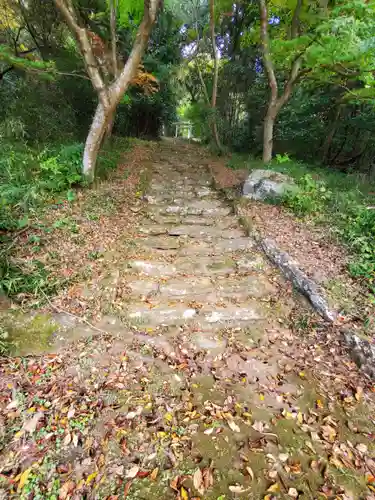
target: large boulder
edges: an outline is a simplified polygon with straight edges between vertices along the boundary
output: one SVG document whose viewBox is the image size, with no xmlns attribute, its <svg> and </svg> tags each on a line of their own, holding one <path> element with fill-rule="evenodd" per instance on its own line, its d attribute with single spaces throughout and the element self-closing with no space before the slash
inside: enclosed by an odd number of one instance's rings
<svg viewBox="0 0 375 500">
<path fill-rule="evenodd" d="M 265 200 L 268 198 L 281 198 L 287 191 L 291 191 L 297 189 L 297 187 L 293 179 L 286 175 L 270 170 L 256 169 L 258 170 L 253 170 L 246 180 L 243 186 L 242 191 L 243 196 L 250 199 L 259 200 Z"/>
</svg>

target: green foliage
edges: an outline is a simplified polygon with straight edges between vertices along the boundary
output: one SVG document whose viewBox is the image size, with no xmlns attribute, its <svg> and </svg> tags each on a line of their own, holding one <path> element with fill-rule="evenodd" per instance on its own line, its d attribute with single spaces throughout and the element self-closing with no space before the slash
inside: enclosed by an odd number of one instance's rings
<svg viewBox="0 0 375 500">
<path fill-rule="evenodd" d="M 81 182 L 82 144 L 75 144 L 54 149 L 50 148 L 38 152 L 23 144 L 14 144 L 6 142 L 2 146 L 0 153 L 0 228 L 5 230 L 16 229 L 21 227 L 30 210 L 34 210 L 54 194 L 67 190 L 72 186 Z"/>
<path fill-rule="evenodd" d="M 315 180 L 310 174 L 306 174 L 298 180 L 299 191 L 287 191 L 283 200 L 284 204 L 299 216 L 310 214 L 315 215 L 321 213 L 332 196 L 332 192 L 327 187 L 326 183 L 322 180 Z"/>
<path fill-rule="evenodd" d="M 285 195 L 282 203 L 299 216 L 306 216 L 313 217 L 335 229 L 342 240 L 346 242 L 353 253 L 353 258 L 349 266 L 349 270 L 354 277 L 362 279 L 375 299 L 375 210 L 366 204 L 371 202 L 371 195 L 365 196 L 363 181 L 358 176 L 343 176 L 339 173 L 328 174 L 324 169 L 311 169 L 311 173 L 306 173 L 297 180 L 299 191 L 289 192 Z M 289 173 L 287 168 L 283 171 Z M 371 185 L 366 187 L 371 190 Z"/>
</svg>

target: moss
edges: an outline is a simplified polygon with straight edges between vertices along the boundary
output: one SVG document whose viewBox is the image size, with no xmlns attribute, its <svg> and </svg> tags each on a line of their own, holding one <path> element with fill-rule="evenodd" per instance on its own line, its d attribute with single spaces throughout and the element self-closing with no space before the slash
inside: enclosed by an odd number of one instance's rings
<svg viewBox="0 0 375 500">
<path fill-rule="evenodd" d="M 9 351 L 13 354 L 20 355 L 35 354 L 49 351 L 51 344 L 52 335 L 56 331 L 58 327 L 51 317 L 52 316 L 46 314 L 26 315 L 18 313 L 5 314 L 0 317 L 0 325 L 8 334 Z"/>
</svg>

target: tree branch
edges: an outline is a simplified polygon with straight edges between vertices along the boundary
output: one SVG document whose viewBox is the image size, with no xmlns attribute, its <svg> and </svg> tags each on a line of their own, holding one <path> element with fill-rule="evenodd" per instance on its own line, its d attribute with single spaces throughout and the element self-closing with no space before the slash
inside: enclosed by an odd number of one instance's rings
<svg viewBox="0 0 375 500">
<path fill-rule="evenodd" d="M 268 14 L 267 9 L 266 0 L 260 0 L 260 16 L 261 26 L 260 33 L 263 56 L 264 66 L 268 75 L 269 85 L 271 89 L 271 98 L 272 102 L 276 102 L 278 95 L 278 86 L 270 51 L 268 29 Z"/>
<path fill-rule="evenodd" d="M 13 65 L 9 67 L 4 70 L 0 73 L 0 81 L 2 80 L 7 73 L 11 71 L 15 68 L 14 65 Z"/>
<path fill-rule="evenodd" d="M 117 48 L 116 28 L 117 12 L 117 0 L 110 0 L 110 20 L 111 42 L 111 50 L 112 54 L 113 74 L 116 79 L 118 75 L 118 71 Z"/>
<path fill-rule="evenodd" d="M 147 46 L 151 30 L 156 20 L 160 0 L 144 0 L 144 13 L 142 21 L 139 27 L 133 47 L 129 57 L 122 71 L 116 80 L 110 85 L 109 90 L 110 94 L 113 94 L 113 101 L 118 100 L 125 92 L 128 87 L 131 80 L 136 74 L 144 52 Z"/>
<path fill-rule="evenodd" d="M 293 39 L 300 35 L 300 15 L 302 7 L 303 1 L 304 0 L 297 0 L 296 8 L 295 9 L 293 13 L 291 27 L 291 39 Z"/>
<path fill-rule="evenodd" d="M 99 98 L 105 107 L 109 106 L 109 101 L 106 87 L 102 78 L 98 64 L 93 52 L 91 44 L 88 37 L 86 29 L 81 27 L 78 22 L 76 16 L 71 0 L 54 0 L 55 4 L 62 14 L 70 30 L 76 39 L 84 60 L 87 72 L 94 88 L 98 94 Z"/>
</svg>

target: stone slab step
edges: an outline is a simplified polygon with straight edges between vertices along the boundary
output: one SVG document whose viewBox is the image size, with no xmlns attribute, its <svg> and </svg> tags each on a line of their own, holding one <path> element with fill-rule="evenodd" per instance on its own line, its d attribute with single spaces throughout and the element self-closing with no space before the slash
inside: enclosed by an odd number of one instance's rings
<svg viewBox="0 0 375 500">
<path fill-rule="evenodd" d="M 190 325 L 198 330 L 211 329 L 218 329 L 229 326 L 238 327 L 245 326 L 261 320 L 265 318 L 266 314 L 260 309 L 259 304 L 254 304 L 254 306 L 241 307 L 230 304 L 226 307 L 213 307 L 208 305 L 203 309 L 199 310 L 189 306 L 188 304 L 171 304 L 162 304 L 152 307 L 142 304 L 132 304 L 127 311 L 127 320 L 132 325 L 151 327 L 164 326 L 175 326 Z"/>
<path fill-rule="evenodd" d="M 187 236 L 193 238 L 206 239 L 219 238 L 228 239 L 243 238 L 243 232 L 239 229 L 231 229 L 223 230 L 217 227 L 208 227 L 185 225 L 180 225 L 169 229 L 168 234 L 172 236 Z"/>
</svg>

